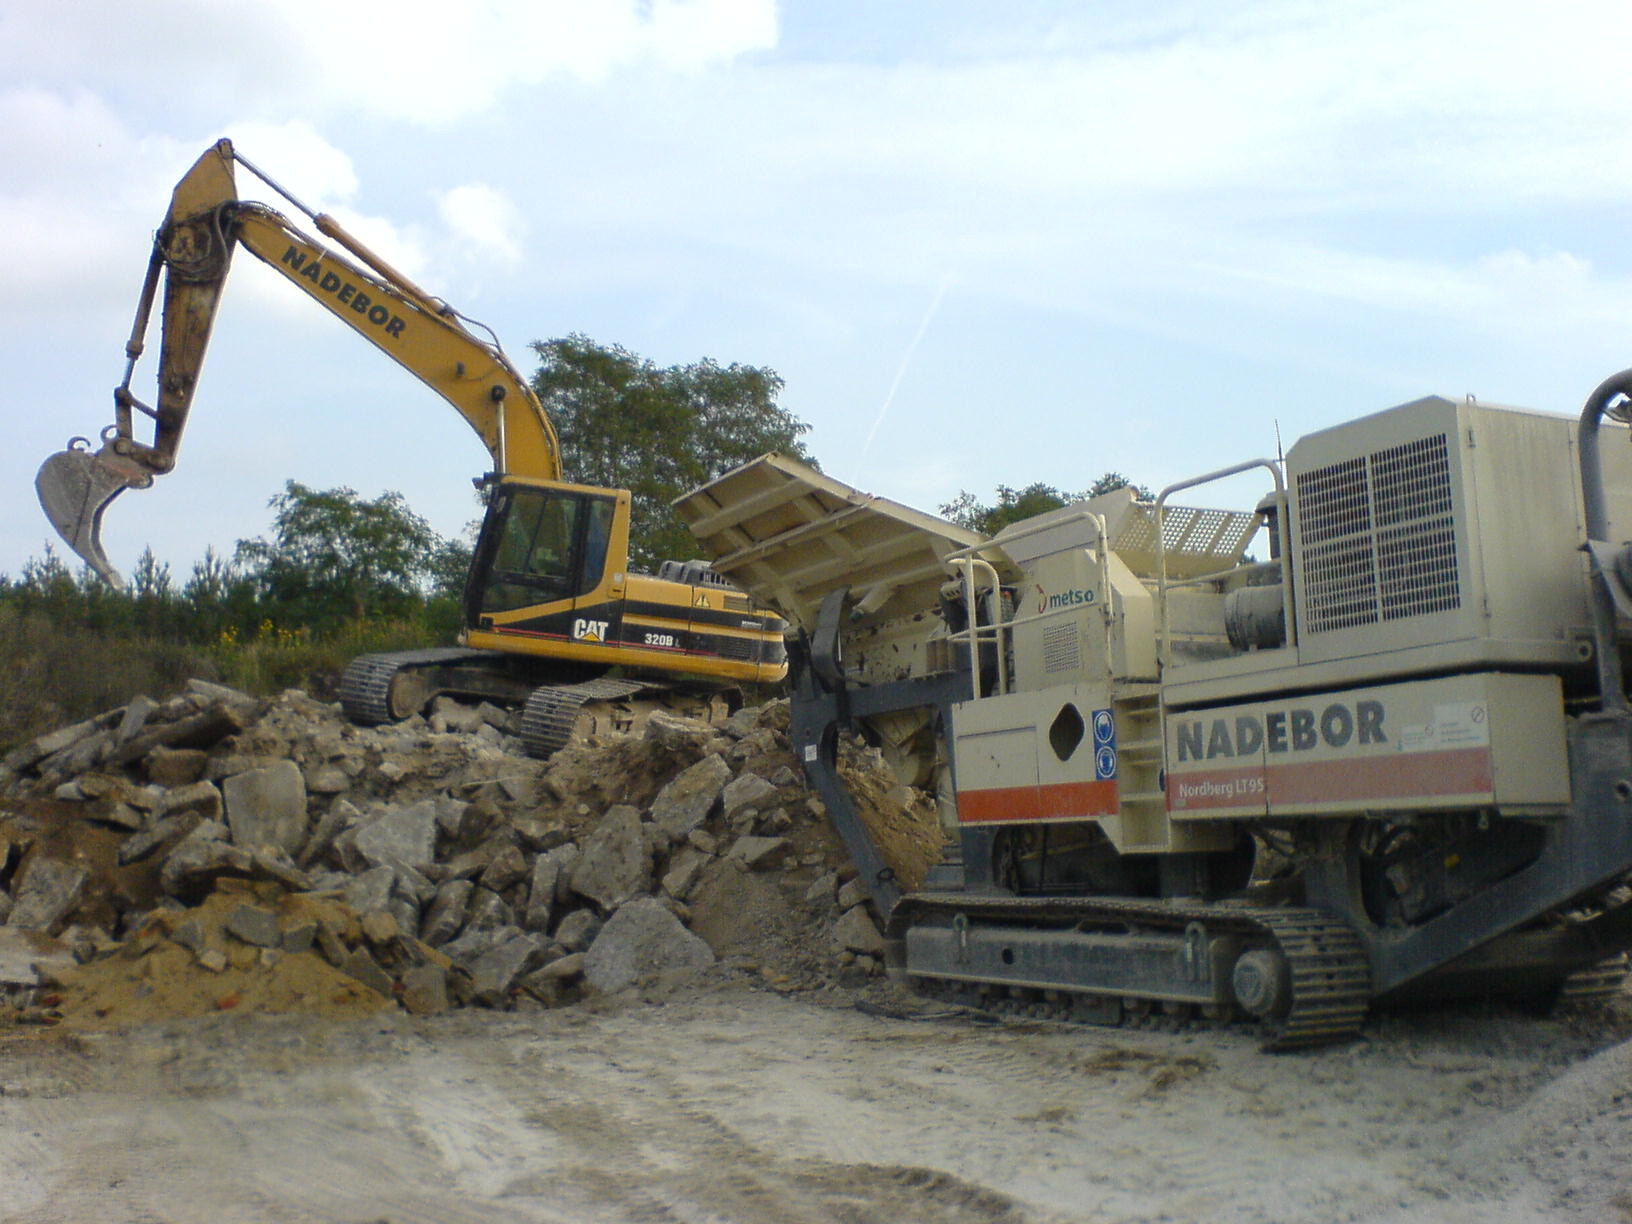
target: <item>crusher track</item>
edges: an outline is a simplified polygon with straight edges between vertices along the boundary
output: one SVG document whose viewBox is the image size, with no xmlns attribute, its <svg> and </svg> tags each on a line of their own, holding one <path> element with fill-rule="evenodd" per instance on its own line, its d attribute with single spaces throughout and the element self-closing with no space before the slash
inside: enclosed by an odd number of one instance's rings
<svg viewBox="0 0 1632 1224">
<path fill-rule="evenodd" d="M 1254 907 L 1249 905 L 1146 901 L 1117 898 L 1008 898 L 924 893 L 905 897 L 890 918 L 890 934 L 899 938 L 913 921 L 933 915 L 999 922 L 1180 931 L 1198 922 L 1212 935 L 1234 935 L 1279 949 L 1290 969 L 1291 1000 L 1285 1015 L 1262 1021 L 1265 1051 L 1289 1051 L 1345 1041 L 1357 1035 L 1370 997 L 1370 970 L 1361 941 L 1348 927 L 1325 914 L 1310 909 Z M 909 964 L 907 972 L 914 986 L 940 997 L 954 997 L 981 983 L 917 974 Z M 1071 1011 L 1070 996 L 1095 994 L 1087 987 L 1061 982 L 1052 1007 L 1063 1015 Z M 1145 1008 L 1152 1000 L 1121 999 L 1137 1008 Z M 1009 984 L 995 981 L 989 984 L 1001 990 Z"/>
</svg>

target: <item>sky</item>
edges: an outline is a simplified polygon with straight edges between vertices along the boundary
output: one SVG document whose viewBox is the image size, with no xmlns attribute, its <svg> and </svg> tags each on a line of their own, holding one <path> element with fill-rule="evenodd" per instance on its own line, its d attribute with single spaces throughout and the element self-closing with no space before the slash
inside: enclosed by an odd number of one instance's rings
<svg viewBox="0 0 1632 1224">
<path fill-rule="evenodd" d="M 219 136 L 446 301 L 490 326 L 525 372 L 532 342 L 578 332 L 668 365 L 706 358 L 774 368 L 825 472 L 862 488 L 929 511 L 966 489 L 989 501 L 997 485 L 1082 488 L 1112 469 L 1154 488 L 1289 446 L 1299 435 L 1432 393 L 1574 414 L 1599 380 L 1632 361 L 1632 105 L 1620 54 L 1632 41 L 1632 8 L 1619 0 L 1542 5 L 1501 0 L 1008 0 L 478 0 L 455 6 L 418 0 L 0 0 L 0 396 L 13 434 L 0 452 L 0 572 L 16 575 L 52 535 L 33 497 L 33 473 L 48 454 L 107 425 L 151 241 L 177 178 Z M 479 514 L 468 480 L 490 466 L 480 441 L 442 401 L 250 257 L 235 260 L 176 470 L 107 511 L 108 556 L 126 572 L 148 545 L 182 579 L 197 558 L 270 530 L 269 500 L 290 480 L 373 495 L 393 489 L 448 536 Z M 151 400 L 156 335 L 132 388 Z M 1251 506 L 1252 489 L 1191 501 Z M 240 173 L 243 196 L 275 202 Z"/>
</svg>

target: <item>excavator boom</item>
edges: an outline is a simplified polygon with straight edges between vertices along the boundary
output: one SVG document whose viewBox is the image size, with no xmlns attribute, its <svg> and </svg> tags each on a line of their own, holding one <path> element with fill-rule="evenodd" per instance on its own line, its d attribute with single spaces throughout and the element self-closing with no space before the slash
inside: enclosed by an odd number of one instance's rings
<svg viewBox="0 0 1632 1224">
<path fill-rule="evenodd" d="M 121 583 L 102 546 L 101 529 L 108 506 L 127 488 L 146 488 L 175 465 L 233 253 L 241 246 L 445 399 L 480 437 L 492 460 L 484 518 L 467 579 L 458 647 L 365 654 L 348 664 L 337 689 L 351 719 L 367 725 L 410 716 L 444 694 L 519 706 L 519 736 L 529 754 L 546 757 L 587 726 L 627 726 L 656 703 L 687 710 L 729 712 L 736 682 L 775 682 L 787 671 L 781 621 L 701 564 L 665 560 L 657 575 L 630 572 L 631 493 L 564 481 L 558 439 L 542 403 L 490 333 L 417 285 L 326 215 L 309 209 L 222 140 L 208 150 L 179 182 L 155 240 L 129 341 L 124 379 L 114 392 L 115 416 L 96 447 L 79 437 L 43 464 L 35 482 L 44 513 L 71 549 L 111 584 Z M 163 300 L 158 395 L 150 407 L 130 390 L 154 305 Z M 268 205 L 239 199 L 235 168 L 244 167 L 292 205 L 334 250 Z"/>
<path fill-rule="evenodd" d="M 474 333 L 460 314 L 395 270 L 326 214 L 314 213 L 235 153 L 229 140 L 210 147 L 178 184 L 155 242 L 130 339 L 124 380 L 115 391 L 115 422 L 102 431 L 99 450 L 80 437 L 46 460 L 36 478 L 37 493 L 48 519 L 71 549 L 112 584 L 121 582 L 101 545 L 101 524 L 109 504 L 127 488 L 145 488 L 174 466 L 234 250 L 241 245 L 446 399 L 474 429 L 493 458 L 495 474 L 559 481 L 562 474 L 557 436 L 542 405 L 496 341 Z M 340 255 L 298 229 L 287 217 L 266 205 L 238 199 L 234 163 L 244 165 L 311 219 L 320 233 L 343 246 L 355 259 Z M 162 284 L 163 314 L 158 397 L 151 408 L 131 393 L 130 382 Z M 152 420 L 151 441 L 136 437 L 137 416 Z"/>
</svg>

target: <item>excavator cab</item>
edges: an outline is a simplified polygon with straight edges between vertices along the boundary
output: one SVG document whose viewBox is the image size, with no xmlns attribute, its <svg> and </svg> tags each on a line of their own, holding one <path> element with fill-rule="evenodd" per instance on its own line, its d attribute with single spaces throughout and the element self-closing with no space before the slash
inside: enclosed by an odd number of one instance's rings
<svg viewBox="0 0 1632 1224">
<path fill-rule="evenodd" d="M 500 484 L 491 495 L 466 591 L 466 623 L 476 628 L 496 616 L 536 605 L 574 599 L 594 590 L 602 581 L 617 505 L 616 496 L 564 487 L 508 481 Z"/>
</svg>

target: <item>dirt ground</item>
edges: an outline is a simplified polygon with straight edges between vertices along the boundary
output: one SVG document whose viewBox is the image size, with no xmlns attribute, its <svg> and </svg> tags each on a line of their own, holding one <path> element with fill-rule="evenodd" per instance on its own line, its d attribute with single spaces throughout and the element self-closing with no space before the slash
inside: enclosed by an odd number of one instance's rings
<svg viewBox="0 0 1632 1224">
<path fill-rule="evenodd" d="M 719 974 L 675 994 L 531 1013 L 457 1012 L 429 1020 L 387 1011 L 362 1019 L 229 1013 L 108 1033 L 13 1030 L 0 1040 L 0 1218 L 20 1224 L 106 1220 L 145 1224 L 581 1221 L 776 1224 L 975 1224 L 988 1221 L 1429 1222 L 1632 1221 L 1632 1007 L 1561 1020 L 1477 1006 L 1372 1019 L 1358 1042 L 1309 1054 L 1264 1056 L 1244 1033 L 1093 1028 L 981 1020 L 880 988 L 780 996 L 743 975 Z"/>
</svg>

